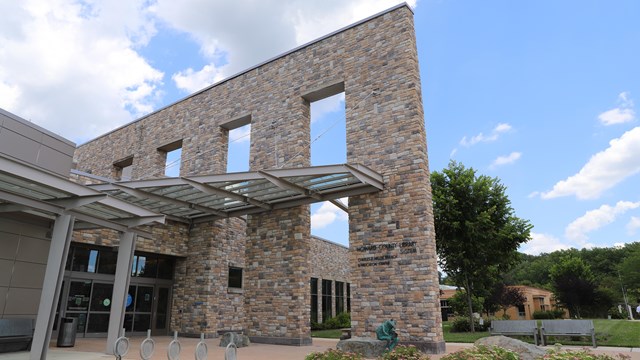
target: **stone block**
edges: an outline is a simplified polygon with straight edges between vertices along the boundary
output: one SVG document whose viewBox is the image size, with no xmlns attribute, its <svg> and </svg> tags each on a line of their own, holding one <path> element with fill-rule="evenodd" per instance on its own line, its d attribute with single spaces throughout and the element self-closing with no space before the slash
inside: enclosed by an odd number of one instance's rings
<svg viewBox="0 0 640 360">
<path fill-rule="evenodd" d="M 383 341 L 372 338 L 360 337 L 354 337 L 344 340 L 340 340 L 337 345 L 337 349 L 348 352 L 356 353 L 360 354 L 366 358 L 376 358 L 383 354 L 386 348 L 386 341 Z"/>
<path fill-rule="evenodd" d="M 480 345 L 488 347 L 498 346 L 507 349 L 511 350 L 519 354 L 521 360 L 532 360 L 542 358 L 547 352 L 542 348 L 519 340 L 503 336 L 499 336 L 492 336 L 479 339 L 473 344 L 477 346 Z"/>
</svg>

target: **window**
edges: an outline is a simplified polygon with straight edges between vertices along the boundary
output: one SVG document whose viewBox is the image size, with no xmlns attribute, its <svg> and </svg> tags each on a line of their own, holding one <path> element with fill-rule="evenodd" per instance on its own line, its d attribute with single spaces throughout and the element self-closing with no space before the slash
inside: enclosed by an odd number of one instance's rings
<svg viewBox="0 0 640 360">
<path fill-rule="evenodd" d="M 524 304 L 522 305 L 518 305 L 518 315 L 521 317 L 525 317 L 526 315 L 525 311 L 525 307 Z"/>
<path fill-rule="evenodd" d="M 344 308 L 344 283 L 339 281 L 336 281 L 335 286 L 335 297 L 336 311 L 336 315 L 341 313 L 345 311 Z"/>
<path fill-rule="evenodd" d="M 226 172 L 234 172 L 249 171 L 249 160 L 251 133 L 251 114 L 246 114 L 221 125 L 223 133 L 223 138 L 227 138 L 227 155 Z"/>
<path fill-rule="evenodd" d="M 332 317 L 332 280 L 322 280 L 322 318 L 324 322 Z"/>
<path fill-rule="evenodd" d="M 228 286 L 230 288 L 238 288 L 238 289 L 242 288 L 242 270 L 241 268 L 233 267 L 229 267 Z"/>
<path fill-rule="evenodd" d="M 133 159 L 133 155 L 126 158 L 118 161 L 113 164 L 113 168 L 112 177 L 117 180 L 128 181 L 132 179 Z"/>
<path fill-rule="evenodd" d="M 180 175 L 181 160 L 182 148 L 182 139 L 180 139 L 158 148 L 158 150 L 164 158 L 164 171 L 162 172 L 165 176 L 172 177 L 176 177 Z"/>
<path fill-rule="evenodd" d="M 347 312 L 351 313 L 351 296 L 350 283 L 347 283 L 346 286 L 346 294 L 347 308 Z"/>
<path fill-rule="evenodd" d="M 311 322 L 313 322 L 317 323 L 318 321 L 318 279 L 316 278 L 311 278 L 310 284 L 311 302 Z"/>
</svg>

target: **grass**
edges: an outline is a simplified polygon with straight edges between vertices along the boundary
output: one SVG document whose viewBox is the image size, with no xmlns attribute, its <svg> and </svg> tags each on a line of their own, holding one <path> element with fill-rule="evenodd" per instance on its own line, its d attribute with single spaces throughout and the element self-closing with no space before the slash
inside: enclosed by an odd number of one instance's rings
<svg viewBox="0 0 640 360">
<path fill-rule="evenodd" d="M 311 337 L 322 338 L 324 338 L 339 339 L 342 334 L 341 330 L 339 329 L 333 329 L 329 330 L 315 330 L 311 331 Z"/>
<path fill-rule="evenodd" d="M 596 341 L 598 346 L 628 347 L 640 347 L 640 321 L 617 320 L 593 319 L 596 335 Z M 490 336 L 489 332 L 461 333 L 451 333 L 451 322 L 444 322 L 443 325 L 444 338 L 445 342 L 472 343 L 480 338 Z M 591 339 L 584 337 L 579 339 L 568 337 L 559 337 L 555 339 L 551 338 L 547 342 L 550 344 L 559 343 L 565 345 L 578 345 L 591 346 Z M 312 337 L 323 338 L 332 338 L 339 339 L 341 335 L 341 330 L 318 330 L 310 332 Z M 533 343 L 533 337 L 519 337 L 519 339 L 528 342 Z"/>
</svg>

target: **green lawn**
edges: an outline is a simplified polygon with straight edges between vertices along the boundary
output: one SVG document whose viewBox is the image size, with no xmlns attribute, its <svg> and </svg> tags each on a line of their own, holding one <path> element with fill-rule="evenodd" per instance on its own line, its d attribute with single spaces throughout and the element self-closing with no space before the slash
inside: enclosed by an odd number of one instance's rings
<svg viewBox="0 0 640 360">
<path fill-rule="evenodd" d="M 595 319 L 594 324 L 596 332 L 597 346 L 637 347 L 640 347 L 640 321 Z M 443 322 L 443 329 L 445 342 L 473 343 L 478 339 L 484 337 L 489 336 L 489 332 L 463 333 L 451 333 L 451 322 Z M 559 337 L 555 339 L 549 339 L 548 344 L 559 343 L 566 345 L 580 345 L 591 346 L 591 338 L 573 339 L 569 337 Z M 312 337 L 325 338 L 340 338 L 341 334 L 341 330 L 320 330 L 318 331 L 312 331 Z M 533 337 L 519 337 L 521 340 L 533 343 Z"/>
</svg>

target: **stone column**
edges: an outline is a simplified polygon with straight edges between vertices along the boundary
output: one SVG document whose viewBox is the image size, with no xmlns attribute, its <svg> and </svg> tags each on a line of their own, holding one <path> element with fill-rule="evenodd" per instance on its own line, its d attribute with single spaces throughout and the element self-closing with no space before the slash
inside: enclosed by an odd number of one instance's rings
<svg viewBox="0 0 640 360">
<path fill-rule="evenodd" d="M 345 80 L 347 129 L 347 151 L 349 163 L 361 163 L 384 175 L 385 189 L 381 192 L 349 198 L 350 259 L 352 267 L 352 326 L 355 336 L 375 336 L 375 329 L 386 319 L 396 319 L 400 343 L 416 345 L 421 350 L 432 353 L 443 353 L 445 348 L 442 332 L 432 204 L 418 62 L 412 16 L 398 16 L 403 12 L 410 12 L 409 8 L 403 8 L 376 22 L 378 37 L 363 37 L 360 45 L 365 49 L 372 49 L 368 58 L 354 59 L 349 67 L 360 71 L 345 71 L 354 76 Z"/>
</svg>

